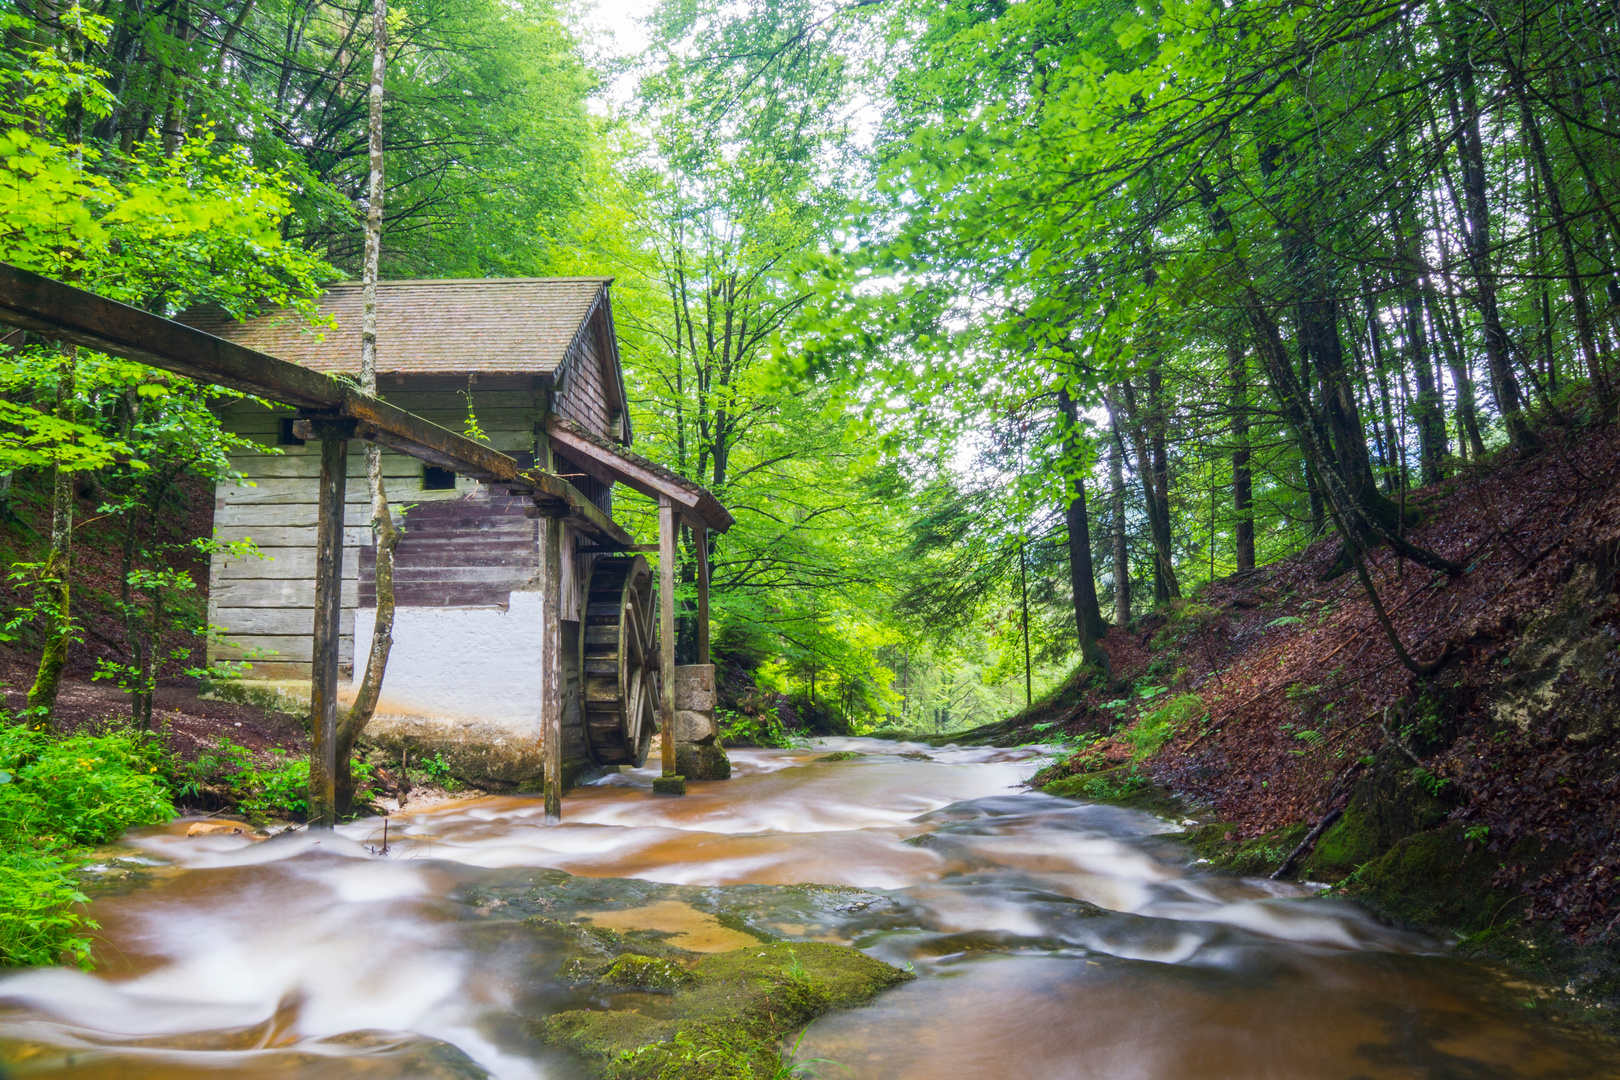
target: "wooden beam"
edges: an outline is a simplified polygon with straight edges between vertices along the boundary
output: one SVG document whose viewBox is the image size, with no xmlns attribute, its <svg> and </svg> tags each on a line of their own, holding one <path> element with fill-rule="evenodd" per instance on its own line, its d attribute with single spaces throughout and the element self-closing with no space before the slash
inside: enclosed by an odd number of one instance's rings
<svg viewBox="0 0 1620 1080">
<path fill-rule="evenodd" d="M 316 433 L 321 439 L 321 476 L 319 481 L 313 631 L 311 710 L 313 731 L 309 778 L 309 823 L 311 828 L 333 828 L 336 818 L 336 709 L 343 568 L 343 540 L 348 439 L 356 426 L 350 421 L 316 421 Z"/>
<path fill-rule="evenodd" d="M 342 399 L 343 385 L 329 376 L 256 352 L 198 330 L 0 262 L 0 322 L 27 329 L 48 338 L 70 342 L 148 364 L 207 383 L 218 384 L 297 407 L 336 408 Z"/>
<path fill-rule="evenodd" d="M 626 549 L 634 545 L 634 538 L 567 481 L 552 473 L 538 470 L 530 470 L 518 474 L 518 479 L 533 491 L 532 496 L 538 516 L 557 517 L 589 534 L 599 541 L 620 550 Z"/>
<path fill-rule="evenodd" d="M 628 460 L 576 435 L 560 425 L 548 424 L 547 435 L 571 457 L 577 460 L 584 459 L 601 464 L 618 480 L 642 494 L 655 499 L 668 499 L 689 510 L 697 507 L 701 497 L 677 486 Z"/>
<path fill-rule="evenodd" d="M 547 515 L 560 516 L 610 546 L 631 544 L 629 535 L 564 479 L 543 471 L 521 471 L 514 459 L 470 438 L 364 394 L 346 382 L 5 263 L 0 263 L 0 323 L 21 327 L 51 339 L 66 341 L 143 363 L 209 384 L 221 385 L 300 408 L 308 419 L 345 417 L 358 422 L 357 436 L 485 482 L 518 480 L 535 490 L 537 502 Z"/>
<path fill-rule="evenodd" d="M 670 498 L 662 497 L 659 507 L 660 545 L 660 594 L 659 617 L 660 702 L 661 760 L 663 777 L 677 776 L 674 712 L 675 625 L 674 620 L 674 590 L 676 541 L 675 512 Z"/>
<path fill-rule="evenodd" d="M 701 525 L 692 525 L 693 530 L 697 575 L 697 665 L 707 665 L 711 663 L 709 602 L 710 572 L 706 535 L 707 529 Z"/>
<path fill-rule="evenodd" d="M 548 823 L 559 823 L 561 819 L 563 677 L 561 661 L 560 592 L 562 580 L 562 545 L 563 523 L 559 518 L 548 518 L 544 524 L 544 557 L 542 611 L 542 685 L 541 702 L 545 816 Z"/>
</svg>

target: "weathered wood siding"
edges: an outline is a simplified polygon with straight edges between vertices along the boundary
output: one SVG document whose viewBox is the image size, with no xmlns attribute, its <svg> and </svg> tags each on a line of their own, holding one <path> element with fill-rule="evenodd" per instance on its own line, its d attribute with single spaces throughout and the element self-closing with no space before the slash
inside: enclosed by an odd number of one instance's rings
<svg viewBox="0 0 1620 1080">
<path fill-rule="evenodd" d="M 411 508 L 406 514 L 404 535 L 396 551 L 394 580 L 396 605 L 410 607 L 503 606 L 512 590 L 536 586 L 539 521 L 525 518 L 528 498 L 477 493 L 465 499 L 429 502 Z M 368 535 L 359 557 L 359 606 L 375 607 L 375 550 Z"/>
<path fill-rule="evenodd" d="M 553 407 L 557 413 L 604 437 L 610 437 L 614 410 L 612 401 L 617 389 L 609 387 L 603 363 L 604 345 L 600 338 L 599 319 L 593 318 L 570 349 L 563 367 L 565 374 L 561 391 L 556 396 Z"/>
<path fill-rule="evenodd" d="M 266 559 L 213 557 L 210 576 L 210 622 L 226 629 L 225 640 L 210 647 L 211 659 L 250 659 L 255 677 L 309 678 L 312 648 L 318 444 L 279 446 L 280 421 L 292 413 L 240 402 L 225 413 L 226 426 L 257 444 L 232 456 L 233 465 L 246 475 L 242 483 L 222 483 L 216 487 L 215 530 L 221 540 L 253 539 Z M 536 523 L 522 517 L 523 500 L 491 492 L 460 476 L 453 490 L 424 490 L 424 463 L 401 454 L 383 453 L 384 474 L 393 507 L 412 506 L 406 517 L 407 537 L 401 546 L 400 603 L 408 607 L 498 604 L 537 573 Z M 413 377 L 388 379 L 381 388 L 387 401 L 460 431 L 469 413 L 465 392 L 470 391 L 476 420 L 495 448 L 532 460 L 544 405 L 543 388 L 531 377 L 489 379 L 469 387 L 466 378 Z M 365 598 L 360 591 L 361 563 L 374 560 L 363 443 L 350 445 L 346 497 L 340 663 L 354 664 L 353 617 L 356 606 L 374 606 L 368 574 Z"/>
</svg>

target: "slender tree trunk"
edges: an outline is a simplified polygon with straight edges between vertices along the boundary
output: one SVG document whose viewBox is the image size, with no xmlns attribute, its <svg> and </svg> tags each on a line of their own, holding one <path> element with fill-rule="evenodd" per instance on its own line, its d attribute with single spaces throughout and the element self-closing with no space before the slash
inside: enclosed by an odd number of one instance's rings
<svg viewBox="0 0 1620 1080">
<path fill-rule="evenodd" d="M 1146 424 L 1132 384 L 1128 380 L 1120 385 L 1137 461 L 1137 473 L 1143 491 L 1144 503 L 1154 555 L 1154 578 L 1155 602 L 1162 602 L 1179 594 L 1174 572 L 1168 522 L 1161 520 L 1162 505 L 1158 497 L 1150 455 Z"/>
<path fill-rule="evenodd" d="M 1069 499 L 1066 510 L 1071 588 L 1082 652 L 1087 654 L 1107 631 L 1107 623 L 1102 617 L 1096 590 L 1085 482 L 1086 448 L 1081 444 L 1078 405 L 1065 390 L 1060 392 L 1060 401 L 1065 423 L 1064 445 L 1065 471 L 1069 480 Z"/>
<path fill-rule="evenodd" d="M 1232 416 L 1232 494 L 1235 519 L 1234 528 L 1236 570 L 1241 573 L 1255 568 L 1255 544 L 1249 438 L 1250 432 L 1246 351 L 1241 340 L 1234 335 L 1228 342 L 1227 347 Z"/>
<path fill-rule="evenodd" d="M 1461 353 L 1451 325 L 1442 309 L 1432 281 L 1424 280 L 1425 305 L 1428 311 L 1430 323 L 1445 355 L 1456 391 L 1456 407 L 1461 441 L 1465 436 L 1467 444 L 1476 460 L 1484 455 L 1485 449 L 1478 424 L 1473 385 L 1466 361 Z"/>
<path fill-rule="evenodd" d="M 367 478 L 371 499 L 371 525 L 376 548 L 375 573 L 376 617 L 362 684 L 352 705 L 338 725 L 336 736 L 338 813 L 349 813 L 355 790 L 350 761 L 355 742 L 375 712 L 391 649 L 395 607 L 393 576 L 395 551 L 403 534 L 393 523 L 384 485 L 380 447 L 373 441 L 366 441 Z M 361 390 L 376 395 L 376 295 L 379 266 L 384 193 L 384 167 L 382 129 L 383 88 L 386 58 L 386 0 L 373 0 L 373 61 L 369 97 L 370 176 L 368 184 L 364 264 L 362 277 Z"/>
<path fill-rule="evenodd" d="M 1309 452 L 1301 445 L 1302 468 L 1312 526 L 1312 540 L 1321 535 L 1325 525 L 1324 504 L 1319 481 L 1310 463 Z M 1299 348 L 1300 385 L 1307 401 L 1315 399 L 1313 373 L 1308 350 Z"/>
<path fill-rule="evenodd" d="M 1152 448 L 1152 494 L 1157 510 L 1154 520 L 1156 548 L 1160 554 L 1162 569 L 1159 581 L 1164 593 L 1163 600 L 1180 597 L 1179 582 L 1173 566 L 1173 543 L 1170 518 L 1168 482 L 1167 421 L 1168 407 L 1164 399 L 1160 358 L 1156 357 L 1149 370 L 1147 427 Z"/>
<path fill-rule="evenodd" d="M 1527 450 L 1539 445 L 1524 416 L 1521 392 L 1512 370 L 1509 343 L 1499 315 L 1496 274 L 1491 264 L 1491 226 L 1486 173 L 1480 124 L 1480 108 L 1471 55 L 1458 57 L 1451 85 L 1450 105 L 1460 134 L 1456 141 L 1461 164 L 1465 215 L 1464 239 L 1483 325 L 1486 356 L 1497 406 L 1513 446 Z"/>
<path fill-rule="evenodd" d="M 53 467 L 51 543 L 40 575 L 50 596 L 46 605 L 47 624 L 44 644 L 35 679 L 28 693 L 27 707 L 49 717 L 53 713 L 70 645 L 74 635 L 71 606 L 71 576 L 75 472 L 58 464 Z M 77 356 L 77 346 L 67 346 L 58 365 L 55 407 L 56 416 L 64 420 L 72 419 Z"/>
<path fill-rule="evenodd" d="M 1026 709 L 1032 705 L 1032 676 L 1027 579 L 1027 558 L 1024 539 L 1020 536 L 1019 545 L 1019 559 L 1022 630 L 1026 691 Z"/>
<path fill-rule="evenodd" d="M 1110 420 L 1111 437 L 1109 458 L 1110 464 L 1112 535 L 1115 600 L 1115 623 L 1124 629 L 1132 622 L 1132 588 L 1125 520 L 1125 486 L 1123 476 L 1123 466 L 1126 453 L 1120 431 L 1116 403 L 1110 398 L 1107 403 Z"/>
</svg>

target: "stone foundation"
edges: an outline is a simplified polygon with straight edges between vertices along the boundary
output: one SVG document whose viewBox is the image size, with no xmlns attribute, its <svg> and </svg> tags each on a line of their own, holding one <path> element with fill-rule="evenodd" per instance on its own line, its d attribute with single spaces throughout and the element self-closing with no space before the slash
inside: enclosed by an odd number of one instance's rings
<svg viewBox="0 0 1620 1080">
<path fill-rule="evenodd" d="M 684 665 L 675 667 L 675 707 L 674 726 L 677 772 L 688 780 L 728 780 L 731 773 L 730 761 L 718 741 L 718 728 L 715 718 L 715 667 L 711 665 Z"/>
</svg>

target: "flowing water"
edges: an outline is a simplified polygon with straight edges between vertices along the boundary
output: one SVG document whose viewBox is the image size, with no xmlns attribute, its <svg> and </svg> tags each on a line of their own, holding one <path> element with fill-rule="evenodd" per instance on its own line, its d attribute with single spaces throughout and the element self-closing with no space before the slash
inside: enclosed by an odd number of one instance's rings
<svg viewBox="0 0 1620 1080">
<path fill-rule="evenodd" d="M 799 1048 L 825 1078 L 1204 1080 L 1485 1080 L 1620 1077 L 1620 1059 L 1608 1045 L 1560 1027 L 1534 1007 L 1535 992 L 1490 969 L 1450 957 L 1441 942 L 1384 926 L 1347 903 L 1310 898 L 1306 888 L 1199 873 L 1175 838 L 1178 825 L 1144 813 L 1048 797 L 1020 787 L 1036 766 L 1033 750 L 940 750 L 859 740 L 829 740 L 812 751 L 735 750 L 732 781 L 695 785 L 685 800 L 652 796 L 650 771 L 621 774 L 570 793 L 561 826 L 546 826 L 538 799 L 485 797 L 390 821 L 386 855 L 380 818 L 316 836 L 300 831 L 260 842 L 233 835 L 186 836 L 184 823 L 130 838 L 92 909 L 102 926 L 99 971 L 35 970 L 0 978 L 0 1068 L 8 1078 L 58 1073 L 80 1078 L 580 1077 L 577 1065 L 535 1044 L 524 1021 L 587 1002 L 555 977 L 564 955 L 522 919 L 533 914 L 669 933 L 672 943 L 701 952 L 736 948 L 768 935 L 849 943 L 920 975 L 864 1008 L 823 1017 Z M 836 748 L 866 755 L 837 763 L 814 760 Z"/>
</svg>

